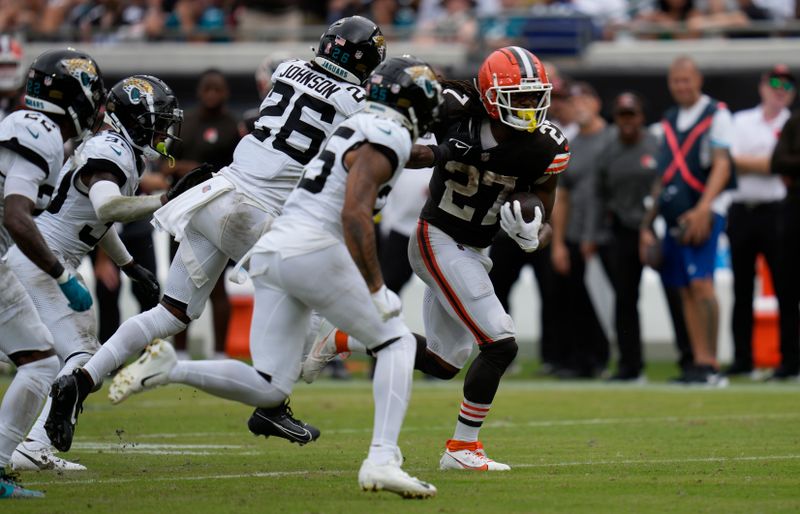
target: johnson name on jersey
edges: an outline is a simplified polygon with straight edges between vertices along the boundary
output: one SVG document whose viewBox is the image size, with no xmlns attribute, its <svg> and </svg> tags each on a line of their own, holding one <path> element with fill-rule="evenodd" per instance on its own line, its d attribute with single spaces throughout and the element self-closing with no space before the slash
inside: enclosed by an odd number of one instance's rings
<svg viewBox="0 0 800 514">
<path fill-rule="evenodd" d="M 78 265 L 83 257 L 94 248 L 112 224 L 100 222 L 88 195 L 88 189 L 80 178 L 82 169 L 92 169 L 106 171 L 114 174 L 121 183 L 120 190 L 123 196 L 135 196 L 144 165 L 127 142 L 116 132 L 104 131 L 87 140 L 64 165 L 59 176 L 57 191 L 48 209 L 37 220 L 37 225 L 49 247 L 57 254 L 74 266 Z"/>
<path fill-rule="evenodd" d="M 430 195 L 420 217 L 444 231 L 460 243 L 483 249 L 490 245 L 499 228 L 499 210 L 513 192 L 527 191 L 566 169 L 569 158 L 568 141 L 557 127 L 546 121 L 533 132 L 514 131 L 511 138 L 499 143 L 495 141 L 489 125 L 490 121 L 481 103 L 478 91 L 465 83 L 446 83 L 447 87 L 444 91 L 444 119 L 434 130 L 437 140 L 446 145 L 449 140 L 458 149 L 462 149 L 464 155 L 436 166 L 430 184 Z"/>
<path fill-rule="evenodd" d="M 260 117 L 255 123 L 255 129 L 239 143 L 234 153 L 232 164 L 222 170 L 223 174 L 242 190 L 262 201 L 265 206 L 279 209 L 303 172 L 303 167 L 315 157 L 324 141 L 338 124 L 363 108 L 365 104 L 365 95 L 362 87 L 339 81 L 332 77 L 315 69 L 310 63 L 302 60 L 289 60 L 280 64 L 272 76 L 273 88 L 261 104 Z"/>
<path fill-rule="evenodd" d="M 27 182 L 20 188 L 18 183 L 13 191 L 29 191 L 37 213 L 41 212 L 49 205 L 64 157 L 63 148 L 64 144 L 59 127 L 44 114 L 36 111 L 21 110 L 12 113 L 0 122 L 0 194 L 0 198 L 4 199 L 7 193 L 6 188 L 7 177 L 11 174 L 15 176 L 14 180 Z M 0 252 L 4 253 L 12 243 L 10 236 L 4 228 L 0 227 Z M 23 176 L 18 176 L 12 168 L 14 164 L 21 156 L 28 166 Z M 4 201 L 0 200 L 0 218 L 3 214 Z"/>
</svg>

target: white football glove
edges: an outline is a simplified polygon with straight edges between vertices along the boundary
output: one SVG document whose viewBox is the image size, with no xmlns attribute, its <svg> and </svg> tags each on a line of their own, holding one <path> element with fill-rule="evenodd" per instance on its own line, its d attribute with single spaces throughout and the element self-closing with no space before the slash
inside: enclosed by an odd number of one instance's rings
<svg viewBox="0 0 800 514">
<path fill-rule="evenodd" d="M 538 249 L 539 245 L 539 240 L 538 236 L 542 223 L 542 213 L 539 207 L 535 207 L 535 215 L 533 221 L 529 222 L 525 222 L 521 212 L 521 205 L 516 199 L 513 203 L 513 213 L 511 203 L 507 202 L 501 207 L 500 216 L 500 224 L 502 229 L 526 252 L 532 252 Z"/>
<path fill-rule="evenodd" d="M 402 304 L 398 295 L 383 285 L 379 290 L 371 294 L 372 301 L 384 321 L 386 321 L 393 317 L 400 315 L 402 308 Z"/>
</svg>

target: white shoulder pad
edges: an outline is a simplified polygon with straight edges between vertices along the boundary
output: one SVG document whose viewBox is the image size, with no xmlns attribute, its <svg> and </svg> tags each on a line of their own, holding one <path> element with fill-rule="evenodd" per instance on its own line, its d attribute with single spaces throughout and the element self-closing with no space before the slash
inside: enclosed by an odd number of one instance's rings
<svg viewBox="0 0 800 514">
<path fill-rule="evenodd" d="M 331 97 L 338 110 L 348 117 L 352 116 L 362 110 L 366 104 L 366 94 L 363 87 L 344 82 L 340 82 L 341 90 Z"/>
<path fill-rule="evenodd" d="M 52 175 L 56 177 L 64 161 L 64 143 L 58 125 L 44 114 L 36 111 L 21 110 L 8 115 L 0 124 L 0 145 L 21 155 L 43 170 L 47 176 Z"/>
<path fill-rule="evenodd" d="M 126 182 L 138 183 L 138 173 L 136 163 L 136 158 L 130 146 L 123 140 L 121 136 L 113 132 L 108 131 L 104 131 L 99 133 L 87 141 L 80 150 L 80 165 L 85 164 L 90 159 L 104 160 L 115 164 L 126 178 Z"/>
<path fill-rule="evenodd" d="M 384 147 L 396 156 L 395 165 L 395 171 L 404 168 L 406 163 L 409 158 L 412 145 L 411 137 L 408 130 L 395 121 L 383 118 L 371 114 L 364 113 L 355 116 L 352 120 L 357 121 L 358 127 L 364 135 L 366 141 L 372 144 Z"/>
</svg>

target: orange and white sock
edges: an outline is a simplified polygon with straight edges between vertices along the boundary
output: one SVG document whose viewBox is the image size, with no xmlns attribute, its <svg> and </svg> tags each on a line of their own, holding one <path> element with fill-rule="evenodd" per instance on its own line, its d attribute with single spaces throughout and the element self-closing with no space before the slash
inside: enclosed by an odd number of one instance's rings
<svg viewBox="0 0 800 514">
<path fill-rule="evenodd" d="M 472 402 L 464 398 L 461 404 L 453 439 L 460 441 L 469 442 L 478 441 L 479 432 L 483 422 L 491 407 L 491 404 L 483 404 Z"/>
</svg>

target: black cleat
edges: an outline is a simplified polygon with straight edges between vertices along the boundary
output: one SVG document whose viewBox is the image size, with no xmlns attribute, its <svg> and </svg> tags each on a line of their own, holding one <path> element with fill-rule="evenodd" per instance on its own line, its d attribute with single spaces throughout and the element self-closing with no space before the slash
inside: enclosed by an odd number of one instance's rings
<svg viewBox="0 0 800 514">
<path fill-rule="evenodd" d="M 83 409 L 82 404 L 85 397 L 81 398 L 76 373 L 81 373 L 80 369 L 75 369 L 72 374 L 59 377 L 51 388 L 50 396 L 52 400 L 51 408 L 45 423 L 45 429 L 54 447 L 61 451 L 68 452 L 71 446 L 78 415 Z"/>
<path fill-rule="evenodd" d="M 293 417 L 293 413 L 287 402 L 273 408 L 257 408 L 248 421 L 248 428 L 254 435 L 273 436 L 280 437 L 301 445 L 314 441 L 319 438 L 321 432 L 317 428 L 307 424 Z"/>
</svg>

